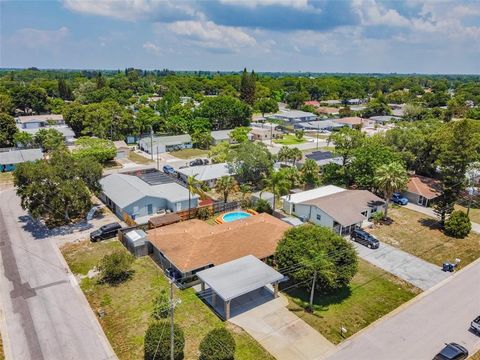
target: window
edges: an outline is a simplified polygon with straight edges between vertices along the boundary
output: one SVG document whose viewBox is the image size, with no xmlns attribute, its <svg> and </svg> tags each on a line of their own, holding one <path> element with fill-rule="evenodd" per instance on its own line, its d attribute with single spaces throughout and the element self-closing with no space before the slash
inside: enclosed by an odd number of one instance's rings
<svg viewBox="0 0 480 360">
<path fill-rule="evenodd" d="M 152 214 L 153 212 L 153 208 L 152 204 L 148 204 L 147 207 L 147 211 L 148 215 Z"/>
<path fill-rule="evenodd" d="M 316 214 L 316 219 L 319 221 L 321 221 L 321 215 L 320 214 Z"/>
<path fill-rule="evenodd" d="M 182 206 L 181 202 L 177 202 L 179 203 L 176 203 L 176 211 L 180 211 L 182 210 Z"/>
<path fill-rule="evenodd" d="M 292 212 L 295 212 L 295 204 L 293 204 L 292 207 Z"/>
</svg>

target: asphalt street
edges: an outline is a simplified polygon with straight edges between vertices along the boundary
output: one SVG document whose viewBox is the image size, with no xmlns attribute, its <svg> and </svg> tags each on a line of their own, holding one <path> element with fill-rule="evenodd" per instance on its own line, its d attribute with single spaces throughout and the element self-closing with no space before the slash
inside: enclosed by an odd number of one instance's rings
<svg viewBox="0 0 480 360">
<path fill-rule="evenodd" d="M 2 309 L 1 326 L 6 360 L 55 360 L 80 359 L 97 360 L 117 359 L 94 314 L 55 244 L 49 237 L 37 238 L 33 236 L 35 227 L 28 215 L 21 209 L 19 199 L 13 190 L 0 192 L 0 296 Z"/>
</svg>

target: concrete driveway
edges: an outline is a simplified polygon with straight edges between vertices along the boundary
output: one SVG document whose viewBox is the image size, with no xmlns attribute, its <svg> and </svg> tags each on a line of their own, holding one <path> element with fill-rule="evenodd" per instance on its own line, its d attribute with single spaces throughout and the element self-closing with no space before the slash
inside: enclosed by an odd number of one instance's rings
<svg viewBox="0 0 480 360">
<path fill-rule="evenodd" d="M 446 342 L 456 342 L 468 349 L 469 353 L 473 354 L 480 349 L 480 337 L 469 331 L 469 324 L 476 316 L 480 315 L 480 260 L 477 260 L 432 289 L 421 294 L 415 298 L 358 333 L 338 346 L 326 359 L 331 360 L 386 360 L 425 360 L 432 359 L 437 352 L 441 350 Z"/>
<path fill-rule="evenodd" d="M 231 318 L 230 322 L 244 329 L 278 360 L 303 360 L 324 358 L 325 354 L 334 350 L 334 345 L 327 340 L 323 336 L 286 308 L 288 301 L 282 295 L 278 298 L 270 301 L 251 310 Z"/>
<path fill-rule="evenodd" d="M 452 275 L 442 271 L 440 267 L 387 244 L 381 242 L 379 249 L 370 249 L 365 246 L 352 241 L 356 249 L 358 254 L 361 258 L 386 271 L 391 273 L 423 290 L 427 290 Z"/>
<path fill-rule="evenodd" d="M 0 323 L 6 360 L 21 360 L 25 359 L 44 360 L 52 360 L 81 359 L 98 360 L 117 359 L 93 312 L 58 249 L 50 237 L 34 237 L 30 228 L 29 217 L 20 206 L 20 201 L 13 190 L 0 193 L 0 294 L 1 314 Z"/>
</svg>

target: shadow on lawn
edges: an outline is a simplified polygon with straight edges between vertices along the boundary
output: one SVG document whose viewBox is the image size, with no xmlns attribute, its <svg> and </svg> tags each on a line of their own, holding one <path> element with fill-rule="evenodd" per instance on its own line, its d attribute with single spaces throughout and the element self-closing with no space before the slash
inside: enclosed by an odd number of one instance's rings
<svg viewBox="0 0 480 360">
<path fill-rule="evenodd" d="M 427 227 L 431 230 L 441 230 L 441 227 L 439 221 L 435 219 L 429 218 L 422 218 L 417 221 L 421 224 L 421 225 Z"/>
</svg>

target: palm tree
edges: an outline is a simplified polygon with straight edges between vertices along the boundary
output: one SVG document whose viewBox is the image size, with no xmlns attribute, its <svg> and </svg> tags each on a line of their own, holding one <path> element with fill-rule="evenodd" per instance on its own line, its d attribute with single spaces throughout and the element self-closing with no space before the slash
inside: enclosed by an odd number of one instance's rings
<svg viewBox="0 0 480 360">
<path fill-rule="evenodd" d="M 284 176 L 283 172 L 277 171 L 272 173 L 269 177 L 264 179 L 264 190 L 268 190 L 274 195 L 273 200 L 273 210 L 275 210 L 276 197 L 289 193 L 289 183 Z"/>
<path fill-rule="evenodd" d="M 242 200 L 244 200 L 247 193 L 251 192 L 252 189 L 250 185 L 248 184 L 240 184 L 239 187 L 239 191 L 241 192 L 242 196 Z"/>
<path fill-rule="evenodd" d="M 227 203 L 229 194 L 238 188 L 238 185 L 236 181 L 233 177 L 228 176 L 224 176 L 219 179 L 218 179 L 216 183 L 215 190 L 220 193 L 222 193 L 223 197 L 224 203 Z"/>
<path fill-rule="evenodd" d="M 282 172 L 282 173 L 285 178 L 289 183 L 289 190 L 294 188 L 299 185 L 302 181 L 300 172 L 299 171 L 296 167 L 290 167 L 286 168 L 282 168 L 278 171 Z"/>
<path fill-rule="evenodd" d="M 290 159 L 290 148 L 286 146 L 282 146 L 277 155 L 278 160 L 282 162 L 288 162 Z"/>
<path fill-rule="evenodd" d="M 391 163 L 382 165 L 376 169 L 375 176 L 375 182 L 378 189 L 383 192 L 386 203 L 384 218 L 387 218 L 388 214 L 388 207 L 389 201 L 394 192 L 404 190 L 408 181 L 408 176 L 406 170 L 402 164 L 398 162 L 393 162 Z"/>
<path fill-rule="evenodd" d="M 310 187 L 318 186 L 320 183 L 320 171 L 319 167 L 316 162 L 312 159 L 306 159 L 306 161 L 305 162 L 300 170 L 301 175 L 305 186 L 304 187 L 308 185 Z"/>
<path fill-rule="evenodd" d="M 200 187 L 202 182 L 197 179 L 196 178 L 197 174 L 196 174 L 192 176 L 188 176 L 187 181 L 187 188 L 189 192 L 189 204 L 188 215 L 188 219 L 190 219 L 191 213 L 191 200 L 192 194 L 197 194 L 201 196 L 203 192 Z"/>
<path fill-rule="evenodd" d="M 301 160 L 303 158 L 303 154 L 301 150 L 295 147 L 294 147 L 290 149 L 290 159 L 292 159 L 293 166 L 295 166 L 296 162 L 297 161 Z"/>
</svg>

